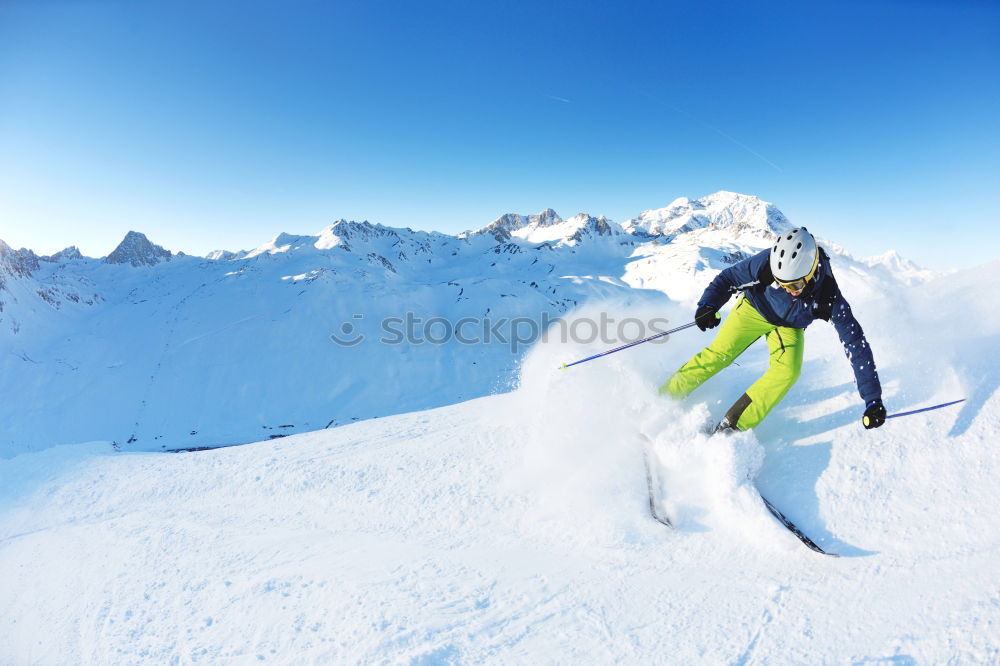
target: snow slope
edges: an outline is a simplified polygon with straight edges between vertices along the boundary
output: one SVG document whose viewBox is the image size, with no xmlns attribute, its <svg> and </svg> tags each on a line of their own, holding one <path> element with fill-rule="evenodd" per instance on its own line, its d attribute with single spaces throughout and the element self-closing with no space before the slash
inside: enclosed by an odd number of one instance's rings
<svg viewBox="0 0 1000 666">
<path fill-rule="evenodd" d="M 894 420 L 874 432 L 859 427 L 860 402 L 832 328 L 819 322 L 809 329 L 804 376 L 756 433 L 710 438 L 701 433 L 764 367 L 766 352 L 758 346 L 679 405 L 655 398 L 655 387 L 709 337 L 692 330 L 561 372 L 557 365 L 596 352 L 599 346 L 551 342 L 532 348 L 515 392 L 243 446 L 184 454 L 115 453 L 106 442 L 51 448 L 0 460 L 0 571 L 10 572 L 0 590 L 0 663 L 511 663 L 956 664 L 1000 662 L 1000 529 L 991 515 L 997 496 L 1000 362 L 992 351 L 1000 333 L 1000 313 L 981 288 L 1000 266 L 995 263 L 885 295 L 866 291 L 852 302 L 875 348 L 890 413 L 965 396 L 961 406 Z M 662 500 L 679 525 L 671 532 L 649 518 L 639 448 L 640 432 L 654 440 L 655 461 L 666 482 Z M 747 473 L 776 505 L 840 559 L 815 555 L 774 522 L 755 496 Z M 648 302 L 593 302 L 574 316 L 605 310 L 648 316 Z M 656 311 L 678 318 L 687 306 L 656 303 Z"/>
</svg>

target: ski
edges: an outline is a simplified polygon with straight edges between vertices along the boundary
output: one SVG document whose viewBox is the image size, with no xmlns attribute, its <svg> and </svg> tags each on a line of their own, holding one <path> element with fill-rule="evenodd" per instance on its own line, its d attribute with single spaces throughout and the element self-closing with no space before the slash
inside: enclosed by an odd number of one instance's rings
<svg viewBox="0 0 1000 666">
<path fill-rule="evenodd" d="M 770 513 L 801 541 L 806 546 L 816 552 L 833 557 L 839 557 L 838 554 L 826 551 L 814 542 L 807 536 L 790 520 L 786 517 L 765 497 L 761 494 L 760 496 Z"/>
<path fill-rule="evenodd" d="M 673 527 L 672 522 L 657 509 L 656 495 L 659 488 L 658 480 L 654 479 L 653 468 L 650 459 L 650 450 L 648 445 L 643 445 L 643 456 L 645 467 L 648 497 L 649 507 L 650 512 L 653 518 L 660 523 L 668 527 Z"/>
<path fill-rule="evenodd" d="M 668 527 L 674 528 L 671 520 L 657 508 L 657 499 L 661 490 L 658 477 L 654 474 L 654 468 L 651 458 L 651 441 L 648 436 L 640 433 L 644 441 L 642 448 L 645 470 L 649 510 L 652 517 L 658 522 Z M 758 494 L 771 514 L 806 546 L 815 552 L 832 557 L 840 557 L 840 555 L 826 551 L 806 535 L 789 519 L 779 510 L 757 489 Z"/>
</svg>

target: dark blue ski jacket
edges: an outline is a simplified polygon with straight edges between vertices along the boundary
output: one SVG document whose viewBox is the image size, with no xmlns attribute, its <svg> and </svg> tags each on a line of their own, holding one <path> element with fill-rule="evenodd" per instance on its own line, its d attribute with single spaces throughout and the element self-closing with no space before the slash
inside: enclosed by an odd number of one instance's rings
<svg viewBox="0 0 1000 666">
<path fill-rule="evenodd" d="M 742 291 L 748 302 L 770 323 L 780 326 L 804 329 L 817 318 L 830 321 L 834 326 L 844 347 L 847 356 L 853 367 L 857 387 L 861 397 L 866 402 L 881 398 L 881 388 L 872 352 L 861 327 L 837 285 L 826 253 L 821 248 L 819 265 L 815 277 L 798 297 L 793 297 L 774 282 L 769 263 L 770 250 L 765 250 L 722 271 L 709 284 L 698 303 L 698 307 L 709 306 L 719 310 L 735 292 Z"/>
</svg>

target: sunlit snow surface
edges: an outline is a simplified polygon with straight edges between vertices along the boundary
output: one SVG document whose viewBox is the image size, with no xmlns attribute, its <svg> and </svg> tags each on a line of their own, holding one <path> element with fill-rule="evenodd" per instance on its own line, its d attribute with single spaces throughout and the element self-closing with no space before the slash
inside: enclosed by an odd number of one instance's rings
<svg viewBox="0 0 1000 666">
<path fill-rule="evenodd" d="M 765 366 L 761 343 L 679 405 L 656 398 L 654 389 L 711 335 L 691 330 L 566 370 L 558 365 L 598 352 L 598 347 L 551 342 L 534 348 L 521 369 L 518 391 L 256 444 L 194 453 L 115 453 L 107 443 L 55 447 L 0 460 L 0 663 L 87 663 L 585 663 L 882 664 L 997 663 L 1000 659 L 1000 531 L 995 517 L 1000 475 L 998 403 L 1000 316 L 995 299 L 983 295 L 996 264 L 878 297 L 858 298 L 854 307 L 876 348 L 890 413 L 966 396 L 962 405 L 890 421 L 878 431 L 863 431 L 851 370 L 831 328 L 819 321 L 809 329 L 803 379 L 757 431 L 728 438 L 702 434 Z M 649 518 L 641 454 L 642 433 L 651 440 L 665 489 L 661 500 L 679 526 L 671 531 Z M 772 520 L 753 491 L 753 474 L 762 492 L 839 560 L 815 554 Z"/>
</svg>

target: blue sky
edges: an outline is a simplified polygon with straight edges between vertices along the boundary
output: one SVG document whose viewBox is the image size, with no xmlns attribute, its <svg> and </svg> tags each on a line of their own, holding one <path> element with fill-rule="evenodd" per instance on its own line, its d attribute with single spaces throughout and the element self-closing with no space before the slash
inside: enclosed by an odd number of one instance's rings
<svg viewBox="0 0 1000 666">
<path fill-rule="evenodd" d="M 130 228 L 173 250 L 191 253 L 255 247 L 279 232 L 314 233 L 339 217 L 452 233 L 485 225 L 504 212 L 532 213 L 551 206 L 565 217 L 584 211 L 621 221 L 680 196 L 699 197 L 724 188 L 773 201 L 794 221 L 864 257 L 892 248 L 931 268 L 963 267 L 998 257 L 1000 177 L 1000 4 L 985 2 L 605 2 L 160 2 L 7 0 L 0 2 L 0 239 L 47 254 L 74 243 L 88 256 L 105 256 Z"/>
</svg>

